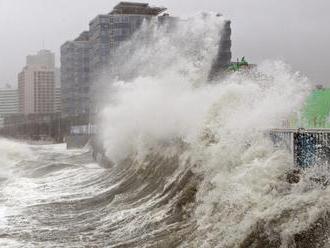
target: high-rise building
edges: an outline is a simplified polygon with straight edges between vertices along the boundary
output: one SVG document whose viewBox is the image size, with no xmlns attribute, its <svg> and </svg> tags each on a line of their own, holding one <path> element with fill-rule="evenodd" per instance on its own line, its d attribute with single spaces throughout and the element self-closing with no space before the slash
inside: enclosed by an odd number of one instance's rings
<svg viewBox="0 0 330 248">
<path fill-rule="evenodd" d="M 140 27 L 144 20 L 150 20 L 166 10 L 166 8 L 156 7 L 151 7 L 146 3 L 119 2 L 109 14 L 99 15 L 92 20 L 89 24 L 89 31 L 85 31 L 75 40 L 64 43 L 61 48 L 61 75 L 62 97 L 62 111 L 64 116 L 87 114 L 95 111 L 94 105 L 92 100 L 99 96 L 98 92 L 102 91 L 102 86 L 99 81 L 109 68 L 109 64 L 116 50 L 121 43 L 129 39 Z M 167 15 L 162 18 L 158 21 L 163 22 Z"/>
<path fill-rule="evenodd" d="M 39 114 L 54 113 L 54 104 L 55 82 L 55 74 L 54 69 L 50 69 L 48 66 L 42 65 L 27 65 L 18 75 L 18 81 L 19 103 L 19 112 L 25 115 L 32 114 Z"/>
<path fill-rule="evenodd" d="M 89 98 L 90 82 L 90 52 L 91 44 L 89 41 L 89 32 L 85 31 L 75 40 L 64 43 L 61 48 L 61 76 L 62 98 L 62 112 L 63 116 L 76 116 L 90 113 L 89 112 L 90 102 Z"/>
<path fill-rule="evenodd" d="M 0 128 L 2 128 L 4 123 L 3 122 L 5 117 L 19 113 L 18 112 L 18 104 L 19 106 L 18 99 L 18 92 L 16 89 L 4 88 L 5 89 L 0 89 Z"/>
<path fill-rule="evenodd" d="M 165 11 L 167 8 L 157 7 L 151 7 L 146 3 L 120 2 L 108 15 L 99 15 L 90 22 L 90 41 L 92 45 L 91 52 L 91 68 L 92 78 L 96 81 L 100 76 L 102 77 L 104 68 L 108 69 L 107 66 L 110 61 L 112 56 L 121 43 L 129 39 L 141 26 L 144 20 L 149 20 L 154 17 Z"/>
<path fill-rule="evenodd" d="M 232 55 L 231 50 L 231 23 L 230 21 L 226 21 L 224 25 L 224 27 L 221 33 L 221 37 L 220 41 L 217 55 L 213 62 L 209 75 L 209 80 L 211 81 L 219 77 L 223 76 L 226 69 L 231 63 L 231 59 Z"/>
</svg>

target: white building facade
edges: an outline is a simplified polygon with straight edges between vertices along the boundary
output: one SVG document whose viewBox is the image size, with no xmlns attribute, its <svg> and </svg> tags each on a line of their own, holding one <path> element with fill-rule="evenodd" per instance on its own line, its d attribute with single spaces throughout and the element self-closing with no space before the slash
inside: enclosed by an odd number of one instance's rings
<svg viewBox="0 0 330 248">
<path fill-rule="evenodd" d="M 0 128 L 2 128 L 4 124 L 4 118 L 7 116 L 17 114 L 19 111 L 19 105 L 18 94 L 18 90 L 14 89 L 0 89 Z"/>
</svg>

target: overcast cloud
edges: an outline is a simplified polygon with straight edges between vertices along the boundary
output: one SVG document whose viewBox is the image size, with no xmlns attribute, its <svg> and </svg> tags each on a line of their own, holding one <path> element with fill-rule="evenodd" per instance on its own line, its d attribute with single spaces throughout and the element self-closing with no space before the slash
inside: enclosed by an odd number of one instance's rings
<svg viewBox="0 0 330 248">
<path fill-rule="evenodd" d="M 232 49 L 234 58 L 241 56 L 246 56 L 250 62 L 257 63 L 266 59 L 282 59 L 307 75 L 316 83 L 330 84 L 329 62 L 330 58 L 330 17 L 329 13 L 330 7 L 330 0 L 152 0 L 150 4 L 165 6 L 170 14 L 181 16 L 188 16 L 203 11 L 211 11 L 223 13 L 227 18 L 232 20 L 232 35 L 233 45 Z M 0 0 L 0 86 L 7 83 L 17 86 L 16 80 L 17 74 L 25 64 L 25 55 L 33 53 L 43 48 L 55 51 L 57 56 L 57 63 L 59 66 L 59 47 L 67 40 L 73 39 L 82 31 L 88 29 L 88 22 L 98 14 L 108 13 L 118 1 L 112 0 Z"/>
</svg>

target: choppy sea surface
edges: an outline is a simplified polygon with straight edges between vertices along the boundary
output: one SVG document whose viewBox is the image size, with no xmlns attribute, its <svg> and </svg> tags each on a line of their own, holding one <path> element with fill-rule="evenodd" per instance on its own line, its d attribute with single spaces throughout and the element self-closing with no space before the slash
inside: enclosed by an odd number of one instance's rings
<svg viewBox="0 0 330 248">
<path fill-rule="evenodd" d="M 150 161 L 151 171 L 147 168 L 135 168 L 131 160 L 124 163 L 120 169 L 105 169 L 92 161 L 90 152 L 86 150 L 75 150 L 67 151 L 65 145 L 30 145 L 2 140 L 2 145 L 10 145 L 12 150 L 8 151 L 7 162 L 11 162 L 1 180 L 0 189 L 0 247 L 7 247 L 155 247 L 159 246 L 166 247 L 177 246 L 193 229 L 193 225 L 189 225 L 187 219 L 190 213 L 183 209 L 190 201 L 190 195 L 182 196 L 181 202 L 177 199 L 187 187 L 189 194 L 193 194 L 194 181 L 187 180 L 192 176 L 182 171 L 176 171 L 178 162 L 176 158 L 162 158 L 158 160 Z"/>
<path fill-rule="evenodd" d="M 30 145 L 1 139 L 1 145 L 9 149 L 2 149 L 2 154 L 6 155 L 2 162 L 6 164 L 3 168 L 0 185 L 0 247 L 261 247 L 329 247 L 328 238 L 329 226 L 328 205 L 329 191 L 328 187 L 310 180 L 311 175 L 316 175 L 316 170 L 306 172 L 299 184 L 289 184 L 286 179 L 283 166 L 270 172 L 269 164 L 273 161 L 290 164 L 289 155 L 282 151 L 274 151 L 266 161 L 261 158 L 264 154 L 259 154 L 257 159 L 249 158 L 249 162 L 242 171 L 224 169 L 223 175 L 214 175 L 219 182 L 205 181 L 209 176 L 200 172 L 201 160 L 192 160 L 186 147 L 181 144 L 172 144 L 170 149 L 167 144 L 143 158 L 131 158 L 112 168 L 104 168 L 92 161 L 89 149 L 67 151 L 65 145 Z M 261 153 L 267 153 L 264 148 Z M 215 188 L 218 183 L 220 188 Z"/>
</svg>

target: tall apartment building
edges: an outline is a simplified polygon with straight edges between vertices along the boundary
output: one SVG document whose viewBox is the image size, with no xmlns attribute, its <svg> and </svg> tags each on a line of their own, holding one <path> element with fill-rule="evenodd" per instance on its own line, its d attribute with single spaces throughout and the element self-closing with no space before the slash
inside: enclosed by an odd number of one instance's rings
<svg viewBox="0 0 330 248">
<path fill-rule="evenodd" d="M 111 59 L 115 53 L 116 49 L 125 41 L 131 38 L 134 33 L 140 28 L 143 21 L 150 20 L 166 10 L 166 8 L 158 7 L 151 7 L 146 3 L 120 2 L 108 15 L 99 15 L 90 22 L 90 40 L 93 45 L 91 49 L 91 78 L 93 79 L 92 90 L 92 98 L 96 98 L 95 95 L 98 96 L 103 87 L 98 79 L 103 77 L 109 69 L 109 63 L 113 62 L 111 66 L 117 65 Z"/>
<path fill-rule="evenodd" d="M 48 67 L 44 65 L 27 65 L 18 76 L 19 107 L 19 112 L 25 115 L 32 114 L 43 114 L 54 113 L 54 104 L 55 82 L 55 74 L 54 69 Z"/>
<path fill-rule="evenodd" d="M 156 7 L 151 7 L 146 3 L 141 3 L 121 2 L 108 14 L 96 16 L 89 24 L 89 31 L 82 34 L 76 40 L 64 43 L 61 49 L 61 68 L 62 102 L 62 110 L 64 115 L 78 115 L 91 112 L 95 112 L 93 101 L 99 94 L 98 94 L 103 88 L 98 79 L 102 77 L 109 68 L 109 63 L 113 57 L 113 55 L 120 44 L 130 38 L 140 27 L 144 20 L 150 20 L 166 10 L 166 8 Z"/>
<path fill-rule="evenodd" d="M 89 32 L 86 31 L 81 33 L 79 37 L 73 41 L 66 42 L 61 47 L 61 74 L 62 96 L 62 112 L 63 116 L 76 116 L 89 113 L 90 101 L 89 95 L 90 87 L 90 52 L 91 44 L 89 40 Z"/>
<path fill-rule="evenodd" d="M 211 69 L 209 73 L 209 80 L 211 81 L 219 77 L 223 76 L 226 69 L 231 63 L 232 54 L 231 51 L 231 44 L 232 46 L 231 39 L 231 23 L 230 21 L 226 21 L 224 25 L 224 27 L 221 33 L 221 37 L 220 41 L 217 55 L 214 60 Z"/>
<path fill-rule="evenodd" d="M 92 43 L 91 54 L 91 71 L 94 73 L 99 73 L 102 68 L 106 66 L 112 54 L 119 45 L 124 41 L 130 38 L 134 32 L 139 29 L 144 20 L 149 19 L 160 14 L 162 12 L 166 10 L 166 8 L 152 7 L 145 3 L 138 3 L 122 2 L 117 5 L 114 8 L 108 15 L 99 15 L 91 21 L 89 25 L 90 35 L 90 42 Z M 93 78 L 97 76 L 94 74 Z"/>
<path fill-rule="evenodd" d="M 16 89 L 12 89 L 4 88 L 5 89 L 0 89 L 0 128 L 2 128 L 4 123 L 4 118 L 8 116 L 13 115 L 18 113 L 18 109 L 19 104 L 18 99 L 18 92 Z"/>
</svg>

